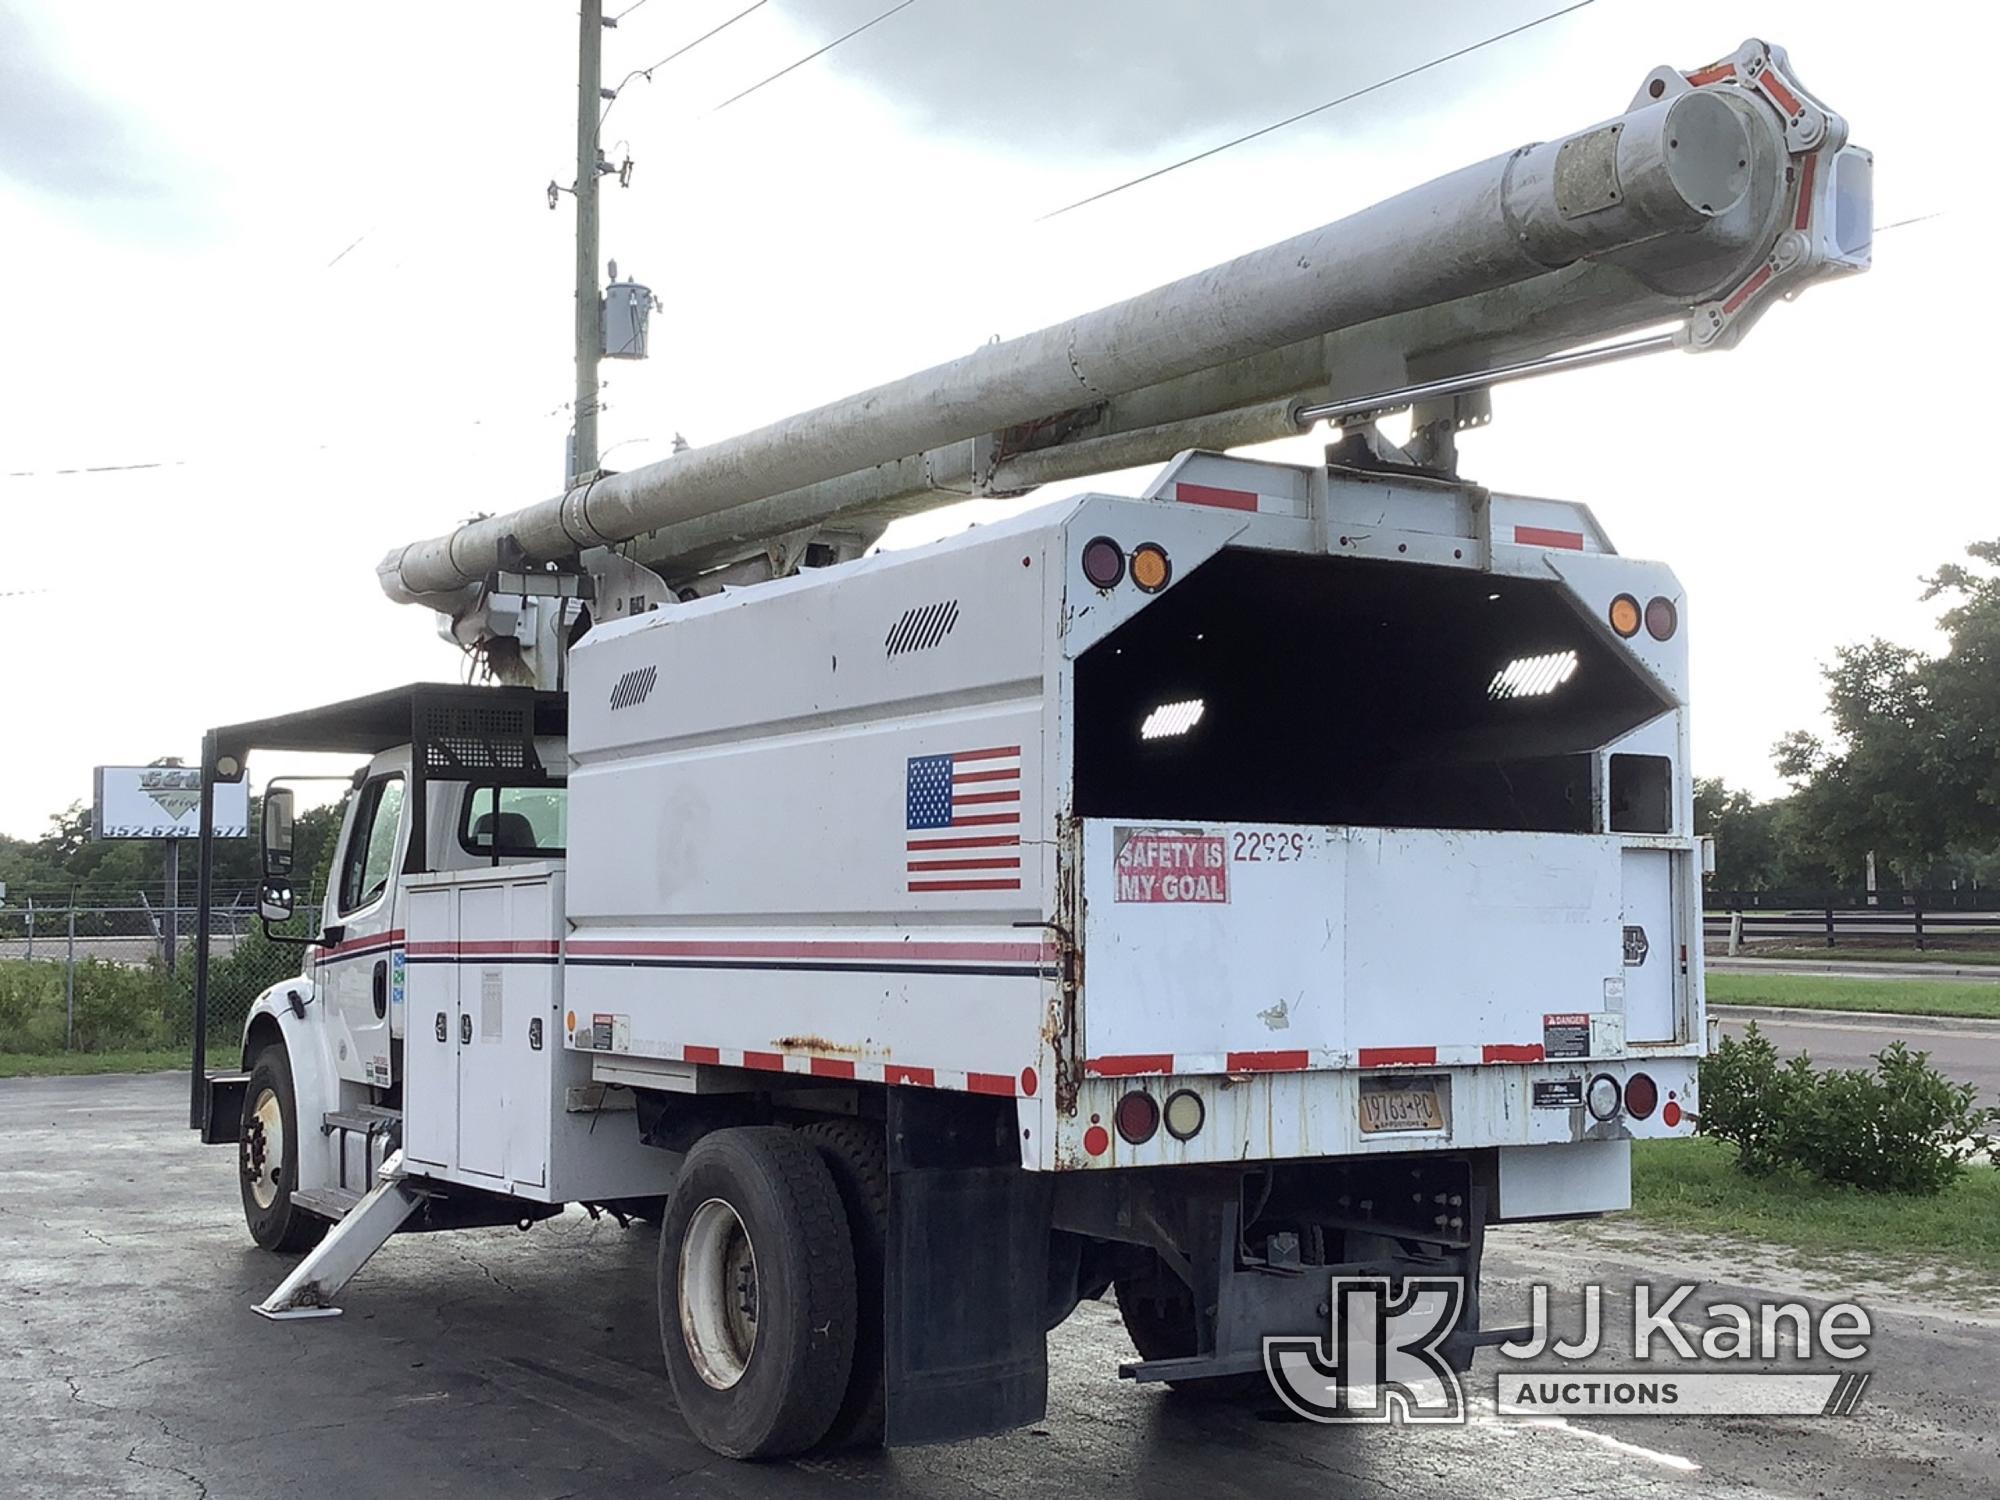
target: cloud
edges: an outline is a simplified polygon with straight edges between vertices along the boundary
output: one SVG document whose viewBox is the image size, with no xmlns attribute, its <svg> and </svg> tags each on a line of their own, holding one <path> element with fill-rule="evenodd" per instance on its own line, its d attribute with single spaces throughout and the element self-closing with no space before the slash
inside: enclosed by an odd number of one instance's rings
<svg viewBox="0 0 2000 1500">
<path fill-rule="evenodd" d="M 120 114 L 67 74 L 36 31 L 15 6 L 0 4 L 0 176 L 103 228 L 154 235 L 188 228 L 192 222 L 185 197 L 176 191 L 175 174 L 159 150 L 143 141 Z"/>
<path fill-rule="evenodd" d="M 826 63 L 916 115 L 927 128 L 1024 150 L 1057 147 L 1141 157 L 1196 137 L 1203 143 L 1266 124 L 1535 14 L 1510 7 L 1378 6 L 1306 0 L 1013 0 L 1004 4 L 925 0 L 826 57 Z M 1435 99 L 1417 89 L 1401 100 L 1385 95 L 1368 102 L 1370 117 L 1435 108 Z M 1331 114 L 1314 122 L 1314 129 L 1336 128 Z"/>
</svg>

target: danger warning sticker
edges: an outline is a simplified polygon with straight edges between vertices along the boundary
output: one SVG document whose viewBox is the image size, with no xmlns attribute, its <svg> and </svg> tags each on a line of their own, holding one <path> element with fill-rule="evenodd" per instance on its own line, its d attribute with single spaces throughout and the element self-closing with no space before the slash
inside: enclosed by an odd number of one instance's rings
<svg viewBox="0 0 2000 1500">
<path fill-rule="evenodd" d="M 1228 867 L 1224 837 L 1193 829 L 1150 829 L 1120 827 L 1114 828 L 1115 900 L 1119 902 L 1166 903 L 1226 903 L 1228 899 Z"/>
<path fill-rule="evenodd" d="M 1545 1058 L 1583 1058 L 1591 1055 L 1591 1016 L 1586 1013 L 1550 1013 L 1543 1016 L 1543 1045 Z"/>
</svg>

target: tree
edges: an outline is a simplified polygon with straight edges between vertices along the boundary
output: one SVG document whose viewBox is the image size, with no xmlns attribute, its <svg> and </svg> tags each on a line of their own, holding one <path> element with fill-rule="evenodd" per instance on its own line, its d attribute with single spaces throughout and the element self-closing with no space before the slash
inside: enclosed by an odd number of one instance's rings
<svg viewBox="0 0 2000 1500">
<path fill-rule="evenodd" d="M 1850 876 L 1858 875 L 1871 849 L 1906 883 L 2000 848 L 2000 539 L 1966 548 L 1975 565 L 1947 564 L 1927 579 L 1924 598 L 1950 601 L 1938 622 L 1948 638 L 1947 650 L 1936 658 L 1880 639 L 1841 648 L 1825 671 L 1833 736 L 1828 741 L 1802 730 L 1787 735 L 1773 748 L 1778 770 L 1796 789 L 1790 802 L 1805 851 Z"/>
</svg>

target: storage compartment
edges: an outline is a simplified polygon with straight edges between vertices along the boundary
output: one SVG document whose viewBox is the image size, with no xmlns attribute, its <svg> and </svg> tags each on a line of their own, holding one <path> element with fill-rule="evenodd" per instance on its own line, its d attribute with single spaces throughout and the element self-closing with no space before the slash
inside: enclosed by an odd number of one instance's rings
<svg viewBox="0 0 2000 1500">
<path fill-rule="evenodd" d="M 406 927 L 408 963 L 404 1151 L 411 1171 L 541 1202 L 583 1201 L 662 1194 L 671 1183 L 671 1157 L 640 1142 L 630 1092 L 592 1082 L 589 1058 L 563 1047 L 561 943 L 564 903 L 563 867 L 546 864 L 420 876 L 410 880 Z"/>
<path fill-rule="evenodd" d="M 1596 828 L 1591 791 L 1591 752 L 1672 706 L 1559 586 L 1460 570 L 1231 549 L 1208 561 L 1079 659 L 1076 669 L 1076 804 L 1080 815 L 1584 833 Z"/>
</svg>

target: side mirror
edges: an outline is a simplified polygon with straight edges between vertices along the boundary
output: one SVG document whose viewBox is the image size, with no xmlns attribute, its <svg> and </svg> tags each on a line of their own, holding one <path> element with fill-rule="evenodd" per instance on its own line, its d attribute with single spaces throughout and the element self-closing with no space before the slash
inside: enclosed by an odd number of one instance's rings
<svg viewBox="0 0 2000 1500">
<path fill-rule="evenodd" d="M 287 877 L 292 874 L 294 863 L 294 793 L 290 788 L 272 787 L 267 790 L 262 807 L 262 873 L 268 877 Z M 285 881 L 285 915 L 290 916 L 292 902 L 289 881 Z M 260 893 L 260 907 L 273 888 L 267 881 L 265 891 Z"/>
<path fill-rule="evenodd" d="M 265 922 L 281 922 L 291 919 L 295 909 L 295 892 L 288 879 L 268 877 L 261 883 L 258 900 L 258 913 Z M 289 852 L 285 857 L 289 860 Z"/>
</svg>

